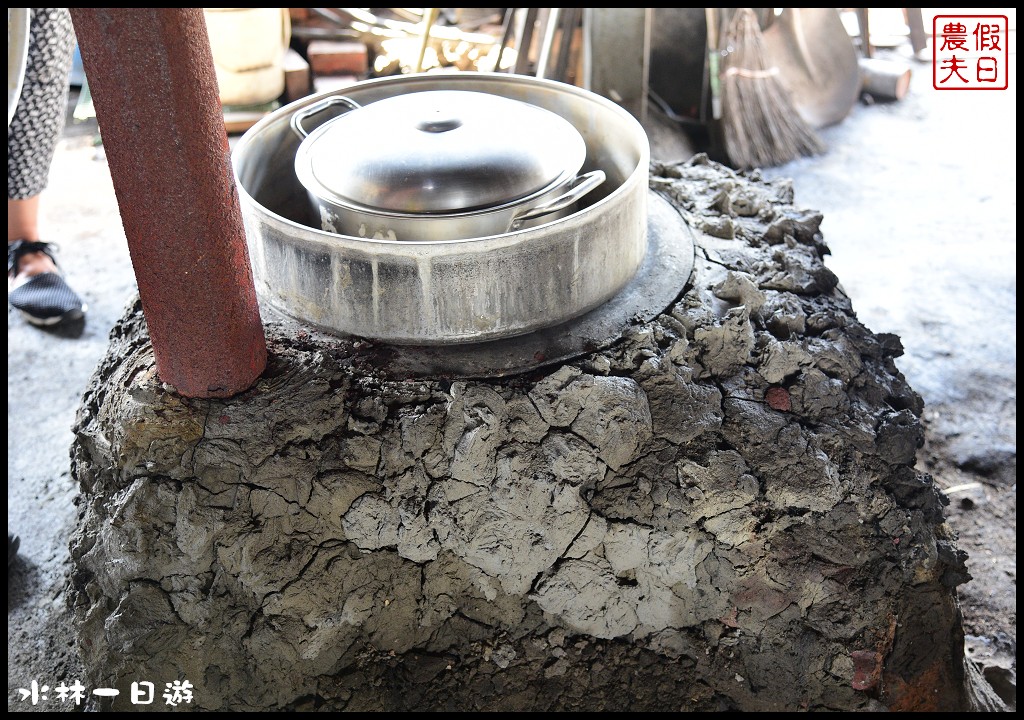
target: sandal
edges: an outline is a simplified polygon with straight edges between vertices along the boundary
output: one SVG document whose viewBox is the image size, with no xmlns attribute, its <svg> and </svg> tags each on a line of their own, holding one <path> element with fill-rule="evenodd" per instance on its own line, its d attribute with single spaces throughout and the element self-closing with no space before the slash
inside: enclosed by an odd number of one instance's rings
<svg viewBox="0 0 1024 720">
<path fill-rule="evenodd" d="M 45 272 L 31 277 L 11 289 L 11 283 L 17 276 L 22 258 L 26 255 L 39 252 L 43 253 L 56 263 L 51 244 L 45 242 L 17 240 L 8 244 L 9 303 L 23 315 L 28 322 L 38 326 L 53 326 L 83 318 L 87 308 L 83 301 L 67 283 L 59 272 Z"/>
</svg>

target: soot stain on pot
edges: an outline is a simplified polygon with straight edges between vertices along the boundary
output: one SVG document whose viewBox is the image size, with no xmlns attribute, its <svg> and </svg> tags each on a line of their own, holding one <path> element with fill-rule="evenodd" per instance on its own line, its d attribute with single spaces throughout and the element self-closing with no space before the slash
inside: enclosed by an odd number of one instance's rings
<svg viewBox="0 0 1024 720">
<path fill-rule="evenodd" d="M 290 282 L 286 284 L 278 282 L 275 278 L 268 278 L 263 282 L 276 297 L 287 300 L 277 288 L 286 287 L 296 288 L 296 297 L 306 297 L 318 292 L 317 288 L 330 287 L 332 278 L 332 262 L 330 254 L 303 249 L 296 246 L 273 245 L 265 244 L 263 248 L 265 267 L 273 269 L 276 278 L 288 278 Z M 310 307 L 305 310 L 311 313 L 311 317 L 320 317 L 323 313 L 323 307 Z"/>
<path fill-rule="evenodd" d="M 374 298 L 375 271 L 371 260 L 359 259 L 351 259 L 348 264 L 352 282 L 351 300 L 353 304 L 367 306 L 372 305 Z"/>
<path fill-rule="evenodd" d="M 301 258 L 296 264 L 298 270 L 296 280 L 298 285 L 302 290 L 304 294 L 312 294 L 323 288 L 328 287 L 332 274 L 332 259 L 330 253 L 311 251 L 297 257 Z"/>
<path fill-rule="evenodd" d="M 375 302 L 379 302 L 381 294 L 386 294 L 388 302 L 400 302 L 411 308 L 421 307 L 422 312 L 428 312 L 431 308 L 422 308 L 425 303 L 423 288 L 430 280 L 423 276 L 431 271 L 429 263 L 418 265 L 411 263 L 397 261 L 378 264 L 376 271 L 377 275 L 377 285 Z"/>
</svg>

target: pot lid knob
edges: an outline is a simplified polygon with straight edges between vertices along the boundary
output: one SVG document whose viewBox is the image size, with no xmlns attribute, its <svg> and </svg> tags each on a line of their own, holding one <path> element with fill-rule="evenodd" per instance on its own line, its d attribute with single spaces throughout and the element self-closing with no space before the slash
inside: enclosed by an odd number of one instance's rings
<svg viewBox="0 0 1024 720">
<path fill-rule="evenodd" d="M 462 126 L 462 121 L 453 117 L 446 118 L 426 119 L 418 123 L 416 127 L 423 132 L 434 133 L 438 133 L 450 131 L 458 128 Z"/>
</svg>

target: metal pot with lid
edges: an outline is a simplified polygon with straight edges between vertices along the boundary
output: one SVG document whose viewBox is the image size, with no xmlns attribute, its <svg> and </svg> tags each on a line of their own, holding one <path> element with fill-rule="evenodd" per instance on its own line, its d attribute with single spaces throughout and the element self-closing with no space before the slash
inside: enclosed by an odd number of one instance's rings
<svg viewBox="0 0 1024 720">
<path fill-rule="evenodd" d="M 620 294 L 648 258 L 649 140 L 637 119 L 613 101 L 585 89 L 547 79 L 504 73 L 466 71 L 455 73 L 424 73 L 365 80 L 338 92 L 304 98 L 266 115 L 239 139 L 232 154 L 256 287 L 264 304 L 303 322 L 336 334 L 416 347 L 488 343 L 555 327 L 592 310 Z M 458 240 L 396 242 L 325 231 L 312 216 L 309 194 L 295 175 L 296 155 L 304 139 L 291 127 L 294 116 L 329 97 L 344 96 L 368 110 L 393 98 L 450 90 L 483 93 L 536 106 L 568 121 L 583 138 L 586 149 L 583 171 L 600 170 L 607 178 L 567 216 L 520 230 Z M 541 134 L 527 133 L 521 143 L 534 148 Z M 496 129 L 484 135 L 494 147 L 503 144 Z M 310 133 L 327 116 L 302 121 Z"/>
<path fill-rule="evenodd" d="M 587 154 L 586 142 L 573 124 L 551 111 L 526 102 L 483 92 L 460 90 L 426 90 L 384 98 L 364 106 L 345 96 L 331 96 L 293 113 L 289 124 L 302 139 L 295 156 L 295 171 L 325 231 L 355 237 L 403 241 L 442 241 L 494 236 L 540 225 L 569 215 L 577 209 L 579 200 L 606 180 L 602 169 L 580 174 Z M 308 133 L 304 127 L 310 119 L 338 105 L 347 110 Z"/>
</svg>

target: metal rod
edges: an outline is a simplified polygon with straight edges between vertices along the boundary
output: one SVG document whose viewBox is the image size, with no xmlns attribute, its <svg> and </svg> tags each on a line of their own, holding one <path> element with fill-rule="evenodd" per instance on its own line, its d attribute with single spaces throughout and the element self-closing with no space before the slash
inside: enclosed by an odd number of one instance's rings
<svg viewBox="0 0 1024 720">
<path fill-rule="evenodd" d="M 431 29 L 438 17 L 440 12 L 440 8 L 425 8 L 424 17 L 422 24 L 421 36 L 417 59 L 413 72 L 417 73 L 422 72 L 425 53 L 430 40 Z"/>
<path fill-rule="evenodd" d="M 550 8 L 545 23 L 544 32 L 537 62 L 536 77 L 543 79 L 548 76 L 548 67 L 554 43 L 554 39 L 559 25 L 559 20 L 562 8 Z"/>
<path fill-rule="evenodd" d="M 510 41 L 513 35 L 515 25 L 514 21 L 516 8 L 505 8 L 505 13 L 503 21 L 503 28 L 501 42 L 498 51 L 493 71 L 498 72 L 501 70 L 501 62 L 502 56 Z"/>
<path fill-rule="evenodd" d="M 519 8 L 520 12 L 524 13 L 524 18 L 519 32 L 517 36 L 517 57 L 513 72 L 516 74 L 528 74 L 530 62 L 530 52 L 533 38 L 534 28 L 537 20 L 538 8 Z"/>
<path fill-rule="evenodd" d="M 205 19 L 202 8 L 71 8 L 72 19 L 93 100 L 148 327 L 160 379 L 187 397 L 227 397 L 249 388 L 266 368 L 267 350 L 248 253 Z"/>
<path fill-rule="evenodd" d="M 414 23 L 380 17 L 362 8 L 331 8 L 333 16 L 337 17 L 339 13 L 350 18 L 348 25 L 357 31 L 380 37 L 420 37 L 422 21 Z M 435 21 L 430 28 L 430 37 L 434 39 L 460 41 L 484 45 L 491 45 L 497 42 L 492 34 L 478 32 L 472 33 L 463 31 L 456 27 L 440 25 Z M 327 18 L 322 12 L 317 14 Z M 320 8 L 313 11 L 326 9 Z"/>
<path fill-rule="evenodd" d="M 566 8 L 562 14 L 561 25 L 562 29 L 553 77 L 557 81 L 566 82 L 569 61 L 571 54 L 572 41 L 577 27 L 580 23 L 583 8 Z"/>
</svg>

